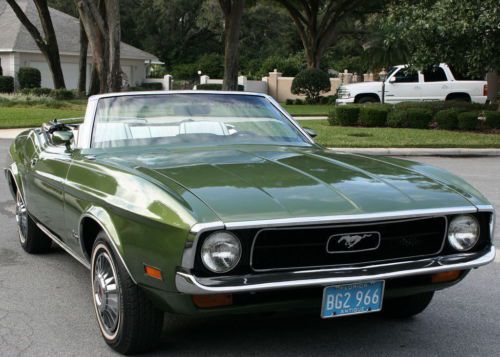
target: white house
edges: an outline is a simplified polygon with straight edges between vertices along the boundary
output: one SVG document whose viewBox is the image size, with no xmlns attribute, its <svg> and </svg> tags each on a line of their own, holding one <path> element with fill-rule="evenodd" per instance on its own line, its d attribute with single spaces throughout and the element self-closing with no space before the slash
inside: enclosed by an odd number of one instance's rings
<svg viewBox="0 0 500 357">
<path fill-rule="evenodd" d="M 17 77 L 17 73 L 20 67 L 33 67 L 40 70 L 42 79 L 42 87 L 53 88 L 52 76 L 47 63 L 31 36 L 21 23 L 5 0 L 0 0 L 0 64 L 3 70 L 3 75 Z M 80 28 L 78 19 L 52 8 L 50 11 L 57 38 L 66 87 L 71 90 L 77 88 L 80 44 Z M 127 80 L 131 86 L 141 84 L 146 77 L 147 63 L 158 62 L 158 57 L 122 42 L 121 47 L 121 64 Z M 17 2 L 28 17 L 42 32 L 36 8 L 32 0 L 21 0 Z M 87 82 L 89 81 L 92 61 L 90 47 L 87 67 Z"/>
</svg>

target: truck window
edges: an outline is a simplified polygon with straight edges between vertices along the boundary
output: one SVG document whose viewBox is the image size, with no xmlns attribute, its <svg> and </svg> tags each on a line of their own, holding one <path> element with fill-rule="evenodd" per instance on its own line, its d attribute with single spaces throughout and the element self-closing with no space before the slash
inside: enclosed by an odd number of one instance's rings
<svg viewBox="0 0 500 357">
<path fill-rule="evenodd" d="M 423 71 L 424 79 L 425 82 L 440 82 L 447 81 L 447 77 L 444 70 L 441 67 L 437 66 L 430 66 Z"/>
<path fill-rule="evenodd" d="M 418 73 L 415 69 L 411 68 L 401 68 L 394 76 L 396 84 L 397 83 L 410 83 L 417 82 L 419 81 L 418 77 Z"/>
</svg>

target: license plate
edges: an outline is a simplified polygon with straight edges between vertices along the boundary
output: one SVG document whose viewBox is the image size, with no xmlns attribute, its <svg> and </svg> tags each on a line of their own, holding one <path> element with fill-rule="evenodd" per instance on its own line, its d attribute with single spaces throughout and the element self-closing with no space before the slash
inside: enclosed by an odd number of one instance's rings
<svg viewBox="0 0 500 357">
<path fill-rule="evenodd" d="M 375 281 L 373 282 L 347 284 L 325 287 L 323 294 L 323 299 L 321 313 L 321 318 L 330 318 L 342 316 L 368 313 L 380 311 L 382 306 L 385 281 Z"/>
</svg>

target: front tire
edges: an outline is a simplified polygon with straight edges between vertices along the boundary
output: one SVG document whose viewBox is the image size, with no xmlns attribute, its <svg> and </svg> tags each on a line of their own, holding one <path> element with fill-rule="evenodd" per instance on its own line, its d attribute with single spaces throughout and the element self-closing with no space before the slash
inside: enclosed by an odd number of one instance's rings
<svg viewBox="0 0 500 357">
<path fill-rule="evenodd" d="M 358 104 L 364 104 L 375 103 L 379 103 L 379 101 L 375 98 L 371 96 L 362 96 L 364 97 L 360 97 L 357 101 Z"/>
<path fill-rule="evenodd" d="M 52 243 L 51 239 L 44 234 L 38 227 L 29 214 L 25 203 L 19 191 L 17 191 L 16 198 L 16 220 L 18 228 L 18 234 L 20 243 L 23 250 L 30 254 L 38 254 L 47 252 L 50 250 Z"/>
<path fill-rule="evenodd" d="M 387 316 L 397 318 L 408 318 L 418 314 L 424 311 L 428 306 L 432 300 L 434 295 L 434 291 L 429 292 L 421 293 L 413 295 L 395 298 L 385 300 L 382 312 Z"/>
<path fill-rule="evenodd" d="M 95 241 L 92 252 L 91 267 L 93 300 L 99 327 L 102 335 L 107 344 L 116 351 L 125 354 L 131 354 L 145 352 L 154 348 L 159 341 L 161 333 L 164 315 L 162 311 L 156 309 L 140 288 L 133 282 L 125 268 L 107 243 L 107 237 L 104 232 L 100 232 Z"/>
</svg>

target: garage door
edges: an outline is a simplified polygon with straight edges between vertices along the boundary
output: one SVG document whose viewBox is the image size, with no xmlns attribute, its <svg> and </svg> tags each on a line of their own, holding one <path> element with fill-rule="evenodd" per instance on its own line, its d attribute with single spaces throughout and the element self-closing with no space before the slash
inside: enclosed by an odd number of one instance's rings
<svg viewBox="0 0 500 357">
<path fill-rule="evenodd" d="M 78 87 L 79 65 L 74 63 L 62 63 L 62 69 L 67 90 L 68 89 L 75 89 Z M 48 64 L 45 62 L 34 62 L 30 62 L 30 66 L 36 68 L 41 71 L 42 83 L 42 87 L 49 88 L 54 88 L 52 77 Z M 87 67 L 87 89 L 89 84 L 90 72 L 90 64 Z"/>
</svg>

